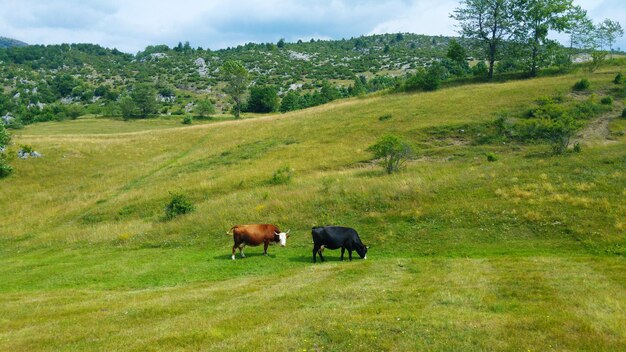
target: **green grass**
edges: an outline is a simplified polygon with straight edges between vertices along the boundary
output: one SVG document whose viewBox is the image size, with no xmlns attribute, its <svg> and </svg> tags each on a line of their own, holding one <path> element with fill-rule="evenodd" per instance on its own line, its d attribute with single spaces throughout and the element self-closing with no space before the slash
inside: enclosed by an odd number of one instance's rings
<svg viewBox="0 0 626 352">
<path fill-rule="evenodd" d="M 103 119 L 31 125 L 17 133 L 14 143 L 32 145 L 44 158 L 12 161 L 16 173 L 0 182 L 0 350 L 328 350 L 624 350 L 626 346 L 626 257 L 626 155 L 623 119 L 610 119 L 607 143 L 586 143 L 582 152 L 552 157 L 549 145 L 473 144 L 469 136 L 500 114 L 524 112 L 537 98 L 570 92 L 572 84 L 586 75 L 599 96 L 611 87 L 617 67 L 590 75 L 576 74 L 512 82 L 455 87 L 432 93 L 384 95 L 348 100 L 292 113 L 235 121 L 220 121 L 188 127 L 165 120 L 123 122 Z M 355 227 L 370 250 L 367 261 L 338 262 L 339 251 L 325 251 L 328 262 L 312 265 L 311 225 L 340 224 Z M 262 257 L 262 248 L 247 248 L 245 260 L 230 261 L 231 238 L 223 234 L 236 223 L 269 222 L 292 231 L 287 248 L 270 247 L 270 257 Z M 365 149 L 385 133 L 397 133 L 417 147 L 418 158 L 399 174 L 388 176 L 370 162 L 371 156 Z M 196 211 L 167 222 L 162 219 L 170 191 L 185 193 L 194 203 Z M 270 181 L 276 171 L 287 164 L 294 170 L 290 182 L 274 186 Z M 486 153 L 497 153 L 498 161 L 487 162 Z"/>
</svg>

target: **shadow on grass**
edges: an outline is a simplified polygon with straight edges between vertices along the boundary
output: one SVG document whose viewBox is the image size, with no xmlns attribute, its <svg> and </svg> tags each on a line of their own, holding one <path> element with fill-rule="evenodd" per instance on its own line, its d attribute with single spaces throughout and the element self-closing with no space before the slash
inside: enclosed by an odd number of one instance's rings
<svg viewBox="0 0 626 352">
<path fill-rule="evenodd" d="M 256 257 L 264 257 L 263 253 L 245 253 L 246 257 L 244 258 L 241 257 L 238 251 L 237 250 L 236 256 L 236 260 L 243 260 Z M 222 255 L 214 256 L 213 259 L 218 260 L 232 260 L 231 253 L 229 253 Z M 267 257 L 272 259 L 276 258 L 276 254 L 268 253 Z"/>
<path fill-rule="evenodd" d="M 313 264 L 312 252 L 308 255 L 305 255 L 295 256 L 288 258 L 289 261 L 294 262 L 309 263 Z M 335 256 L 326 256 L 325 254 L 324 258 L 325 262 L 340 262 L 341 260 L 339 256 L 333 257 Z M 318 255 L 317 260 L 317 264 L 322 263 Z M 349 260 L 350 259 L 344 258 L 344 261 L 348 262 Z"/>
</svg>

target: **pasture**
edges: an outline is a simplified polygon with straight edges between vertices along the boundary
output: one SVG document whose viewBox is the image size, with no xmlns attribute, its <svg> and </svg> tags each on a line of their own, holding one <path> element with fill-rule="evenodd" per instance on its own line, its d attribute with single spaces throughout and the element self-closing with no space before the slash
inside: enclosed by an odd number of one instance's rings
<svg viewBox="0 0 626 352">
<path fill-rule="evenodd" d="M 594 95 L 611 94 L 613 76 L 625 67 L 611 67 L 600 71 L 509 82 L 454 87 L 431 93 L 380 95 L 351 99 L 292 113 L 232 121 L 218 121 L 186 127 L 168 120 L 126 122 L 94 119 L 32 125 L 14 133 L 15 145 L 28 144 L 45 156 L 41 159 L 14 160 L 15 174 L 0 181 L 0 350 L 25 351 L 100 350 L 221 350 L 376 351 L 434 350 L 615 351 L 626 349 L 626 124 L 619 118 L 625 97 L 616 97 L 613 110 L 590 123 L 581 135 L 582 152 L 553 156 L 547 144 L 475 143 L 469 135 L 479 133 L 499 115 L 520 113 L 539 98 L 558 94 L 571 95 L 571 86 L 582 77 L 590 78 Z M 356 228 L 369 249 L 368 260 L 338 261 L 340 251 L 325 251 L 326 263 L 312 264 L 311 226 L 338 224 Z M 223 234 L 236 223 L 273 223 L 292 232 L 285 249 L 272 245 L 266 258 L 260 248 L 246 248 L 247 259 L 230 260 L 231 238 Z M 367 148 L 386 132 L 402 136 L 416 147 L 417 158 L 398 174 L 386 175 L 372 161 Z M 195 203 L 195 212 L 167 221 L 162 217 L 170 192 L 184 193 Z M 287 165 L 293 171 L 290 181 L 280 185 L 269 182 L 276 170 Z M 498 154 L 498 161 L 487 162 L 486 153 Z"/>
</svg>

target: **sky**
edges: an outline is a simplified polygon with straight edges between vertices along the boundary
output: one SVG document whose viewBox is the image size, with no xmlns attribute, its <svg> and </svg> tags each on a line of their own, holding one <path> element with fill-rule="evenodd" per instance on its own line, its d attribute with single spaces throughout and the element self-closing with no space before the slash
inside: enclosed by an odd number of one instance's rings
<svg viewBox="0 0 626 352">
<path fill-rule="evenodd" d="M 340 39 L 372 34 L 405 32 L 434 35 L 456 35 L 455 21 L 449 18 L 449 14 L 459 5 L 457 0 L 254 0 L 0 0 L 0 36 L 13 38 L 32 44 L 93 43 L 131 53 L 142 50 L 149 45 L 165 44 L 172 46 L 188 40 L 193 47 L 209 48 L 214 50 L 251 42 L 277 42 L 281 37 L 291 42 L 312 39 Z M 581 5 L 595 22 L 608 18 L 619 21 L 626 30 L 626 0 L 574 0 L 574 4 Z M 616 46 L 626 50 L 626 38 L 621 38 Z"/>
</svg>

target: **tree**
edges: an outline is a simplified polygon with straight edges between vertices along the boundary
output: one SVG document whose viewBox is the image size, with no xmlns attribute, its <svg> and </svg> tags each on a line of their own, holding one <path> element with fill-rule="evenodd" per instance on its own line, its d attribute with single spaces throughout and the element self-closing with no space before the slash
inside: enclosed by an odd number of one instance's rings
<svg viewBox="0 0 626 352">
<path fill-rule="evenodd" d="M 453 39 L 454 40 L 451 40 L 449 44 L 448 49 L 446 56 L 451 60 L 455 62 L 460 63 L 466 62 L 466 56 L 467 58 L 466 50 L 459 43 L 459 42 Z"/>
<path fill-rule="evenodd" d="M 593 38 L 594 26 L 592 21 L 587 17 L 587 12 L 579 7 L 575 7 L 572 13 L 572 24 L 567 31 L 570 36 L 570 53 L 573 48 L 582 49 L 588 49 L 593 48 Z"/>
<path fill-rule="evenodd" d="M 129 119 L 135 116 L 136 107 L 131 97 L 127 95 L 124 95 L 119 101 L 119 106 L 122 116 L 125 120 Z"/>
<path fill-rule="evenodd" d="M 292 90 L 287 93 L 282 99 L 280 106 L 280 112 L 285 112 L 297 110 L 301 108 L 302 108 L 300 95 L 295 91 Z"/>
<path fill-rule="evenodd" d="M 195 107 L 195 111 L 198 116 L 205 117 L 209 115 L 214 114 L 216 110 L 214 105 L 210 100 L 205 98 L 206 99 L 202 99 L 197 102 Z"/>
<path fill-rule="evenodd" d="M 591 52 L 591 58 L 592 58 L 591 62 L 589 66 L 589 72 L 593 72 L 603 65 L 606 60 L 607 54 L 607 52 L 602 50 L 595 50 Z"/>
<path fill-rule="evenodd" d="M 354 81 L 354 84 L 349 88 L 349 92 L 351 96 L 360 96 L 364 95 L 367 91 L 366 87 L 367 81 L 366 77 L 361 75 L 357 77 L 356 77 Z"/>
<path fill-rule="evenodd" d="M 322 88 L 321 86 L 320 92 L 321 104 L 326 104 L 324 103 L 330 102 L 340 97 L 340 92 L 326 80 L 325 79 L 322 83 Z"/>
<path fill-rule="evenodd" d="M 385 135 L 378 140 L 377 143 L 367 148 L 367 151 L 374 152 L 374 159 L 380 159 L 380 163 L 388 174 L 398 171 L 403 164 L 413 156 L 411 147 L 398 137 L 393 135 Z"/>
<path fill-rule="evenodd" d="M 479 41 L 485 50 L 487 60 L 489 64 L 488 77 L 493 79 L 494 65 L 498 57 L 500 47 L 503 42 L 511 38 L 514 33 L 513 16 L 513 0 L 461 0 L 460 7 L 456 8 L 451 17 L 460 22 L 460 28 L 459 33 L 465 37 Z"/>
<path fill-rule="evenodd" d="M 132 92 L 131 90 L 130 96 L 136 108 L 138 116 L 144 118 L 146 117 L 157 112 L 156 92 L 153 86 L 149 84 L 145 83 L 141 83 L 134 86 Z"/>
<path fill-rule="evenodd" d="M 535 76 L 539 69 L 542 50 L 548 48 L 551 41 L 547 38 L 550 31 L 562 32 L 567 30 L 572 26 L 576 19 L 576 14 L 583 11 L 579 8 L 574 6 L 571 0 L 518 0 L 517 6 L 514 12 L 514 17 L 517 23 L 516 36 L 517 41 L 523 44 L 530 51 L 530 75 Z"/>
<path fill-rule="evenodd" d="M 63 74 L 61 75 L 56 75 L 52 81 L 52 87 L 59 97 L 65 97 L 70 95 L 75 87 L 78 86 L 78 83 L 71 74 Z"/>
<path fill-rule="evenodd" d="M 597 35 L 600 45 L 601 49 L 608 48 L 610 52 L 613 50 L 613 46 L 618 38 L 620 38 L 624 35 L 624 31 L 619 22 L 610 20 L 611 19 L 606 19 L 597 26 Z"/>
<path fill-rule="evenodd" d="M 250 89 L 250 97 L 248 101 L 248 105 L 247 110 L 251 112 L 263 113 L 267 113 L 277 111 L 279 106 L 279 99 L 277 94 L 278 92 L 276 88 L 271 86 L 255 86 Z"/>
<path fill-rule="evenodd" d="M 282 38 L 277 42 L 276 46 L 279 48 L 284 48 L 285 44 L 285 40 L 286 39 Z"/>
<path fill-rule="evenodd" d="M 248 88 L 249 78 L 249 74 L 241 62 L 232 60 L 227 60 L 222 67 L 222 71 L 224 79 L 227 83 L 226 87 L 224 88 L 224 92 L 230 96 L 234 103 L 233 112 L 235 118 L 239 118 L 242 109 L 244 96 Z"/>
</svg>

